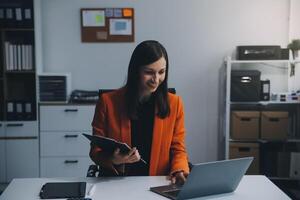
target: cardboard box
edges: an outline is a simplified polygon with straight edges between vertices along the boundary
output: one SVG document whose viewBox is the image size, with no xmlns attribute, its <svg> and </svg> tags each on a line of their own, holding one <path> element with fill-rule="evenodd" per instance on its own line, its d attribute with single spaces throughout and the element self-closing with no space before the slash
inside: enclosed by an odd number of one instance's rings
<svg viewBox="0 0 300 200">
<path fill-rule="evenodd" d="M 259 174 L 260 172 L 260 167 L 259 162 L 260 158 L 259 151 L 259 144 L 257 143 L 245 143 L 235 142 L 231 142 L 230 145 L 229 155 L 230 159 L 236 158 L 249 157 L 254 157 L 254 159 L 249 168 L 246 174 Z"/>
<path fill-rule="evenodd" d="M 259 122 L 260 112 L 258 111 L 232 111 L 231 116 L 231 138 L 233 139 L 237 139 L 254 140 L 259 138 Z"/>
<path fill-rule="evenodd" d="M 263 111 L 265 112 L 261 112 L 261 137 L 262 139 L 275 140 L 283 140 L 287 139 L 288 133 L 288 112 L 276 111 Z"/>
</svg>

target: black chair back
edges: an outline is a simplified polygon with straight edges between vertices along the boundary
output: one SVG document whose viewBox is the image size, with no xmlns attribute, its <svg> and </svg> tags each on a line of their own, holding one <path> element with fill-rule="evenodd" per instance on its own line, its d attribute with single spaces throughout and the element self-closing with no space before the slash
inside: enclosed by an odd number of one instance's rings
<svg viewBox="0 0 300 200">
<path fill-rule="evenodd" d="M 99 97 L 104 93 L 113 91 L 116 89 L 99 89 Z M 168 92 L 173 93 L 171 94 L 176 94 L 176 89 L 174 88 L 168 88 Z"/>
</svg>

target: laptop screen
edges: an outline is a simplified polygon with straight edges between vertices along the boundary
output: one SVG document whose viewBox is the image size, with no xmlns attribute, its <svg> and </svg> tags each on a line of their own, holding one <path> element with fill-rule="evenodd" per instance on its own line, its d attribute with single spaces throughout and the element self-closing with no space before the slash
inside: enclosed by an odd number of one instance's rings
<svg viewBox="0 0 300 200">
<path fill-rule="evenodd" d="M 185 183 L 180 190 L 180 192 L 172 192 L 171 187 L 175 187 L 171 185 L 155 187 L 149 189 L 154 192 L 162 195 L 172 199 L 185 199 L 217 194 L 224 193 L 233 192 L 237 187 L 240 181 L 250 165 L 254 157 L 245 157 L 247 158 L 232 159 L 205 163 L 195 164 Z M 174 193 L 178 193 L 177 197 L 173 197 Z"/>
</svg>

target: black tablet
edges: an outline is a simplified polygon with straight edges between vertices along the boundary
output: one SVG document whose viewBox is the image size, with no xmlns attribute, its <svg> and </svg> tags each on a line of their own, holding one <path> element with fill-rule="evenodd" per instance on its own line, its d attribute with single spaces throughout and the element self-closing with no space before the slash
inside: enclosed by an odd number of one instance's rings
<svg viewBox="0 0 300 200">
<path fill-rule="evenodd" d="M 86 188 L 86 182 L 52 182 L 50 183 L 45 183 L 42 187 L 41 191 L 40 192 L 40 198 L 43 199 L 65 198 L 74 198 L 83 197 L 85 196 Z"/>
</svg>

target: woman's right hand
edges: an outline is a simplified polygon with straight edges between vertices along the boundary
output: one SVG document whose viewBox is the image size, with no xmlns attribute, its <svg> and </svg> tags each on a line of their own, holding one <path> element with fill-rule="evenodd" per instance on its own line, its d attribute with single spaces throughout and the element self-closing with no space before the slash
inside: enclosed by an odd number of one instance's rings
<svg viewBox="0 0 300 200">
<path fill-rule="evenodd" d="M 141 159 L 141 157 L 136 147 L 132 148 L 127 154 L 123 154 L 121 153 L 119 148 L 114 151 L 112 158 L 112 163 L 116 165 L 128 163 L 132 163 L 137 162 Z"/>
</svg>

